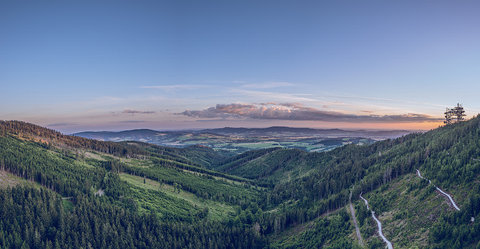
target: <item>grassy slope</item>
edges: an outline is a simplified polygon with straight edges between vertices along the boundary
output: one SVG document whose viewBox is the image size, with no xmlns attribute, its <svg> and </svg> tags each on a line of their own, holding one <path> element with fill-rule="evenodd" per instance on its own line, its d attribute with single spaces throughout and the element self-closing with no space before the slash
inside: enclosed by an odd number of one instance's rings
<svg viewBox="0 0 480 249">
<path fill-rule="evenodd" d="M 397 248 L 429 248 L 429 243 L 430 229 L 440 218 L 443 215 L 457 212 L 450 204 L 447 198 L 439 192 L 430 184 L 426 181 L 421 179 L 414 174 L 407 174 L 363 196 L 368 199 L 370 205 L 376 212 L 378 219 L 382 222 L 384 234 L 393 244 Z M 370 215 L 367 211 L 362 201 L 356 201 L 357 217 L 360 220 L 362 235 L 366 238 L 369 245 L 378 244 L 379 239 L 377 232 L 377 227 Z M 455 193 L 459 193 L 468 191 L 468 186 L 457 186 Z M 460 198 L 455 198 L 458 196 L 452 195 L 456 202 Z"/>
<path fill-rule="evenodd" d="M 136 172 L 137 175 L 145 175 L 149 178 L 171 185 L 178 184 L 183 189 L 195 193 L 198 197 L 207 198 L 214 196 L 222 196 L 226 198 L 230 196 L 237 198 L 248 198 L 257 196 L 257 191 L 252 188 L 247 184 L 241 184 L 232 180 L 193 171 L 186 170 L 173 167 L 163 167 L 153 163 L 140 166 L 134 164 L 128 165 L 132 172 Z"/>
<path fill-rule="evenodd" d="M 50 190 L 35 182 L 24 179 L 2 170 L 0 170 L 0 189 L 3 188 L 23 187 L 27 188 L 42 189 L 55 193 L 54 191 Z M 56 193 L 57 198 L 62 198 L 62 203 L 64 210 L 68 212 L 72 211 L 73 207 L 74 207 L 72 202 L 67 198 L 65 198 Z"/>
<path fill-rule="evenodd" d="M 204 195 L 194 195 L 183 190 L 178 194 L 170 191 L 171 185 L 163 184 L 162 191 L 155 190 L 138 184 L 138 178 L 134 176 L 124 178 L 128 191 L 121 195 L 119 201 L 130 198 L 136 200 L 139 212 L 146 213 L 153 212 L 161 217 L 186 220 L 193 216 L 205 216 L 211 220 L 222 220 L 230 218 L 235 206 L 222 201 L 215 201 L 210 198 L 216 195 L 224 196 L 226 199 L 239 197 L 256 196 L 258 192 L 245 183 L 240 183 L 230 179 L 226 179 L 220 176 L 210 176 L 208 171 L 201 173 L 175 168 L 175 163 L 167 167 L 156 165 L 153 159 L 157 156 L 146 157 L 142 159 L 136 158 L 124 158 L 105 153 L 84 148 L 76 148 L 49 146 L 43 146 L 41 142 L 31 142 L 24 138 L 13 136 L 0 137 L 1 141 L 1 152 L 10 155 L 15 152 L 18 158 L 35 165 L 46 165 L 45 162 L 56 165 L 55 174 L 59 176 L 65 175 L 65 181 L 70 174 L 84 175 L 85 181 L 92 188 L 90 192 L 92 194 L 101 188 L 102 183 L 95 179 L 90 179 L 90 173 L 85 174 L 85 172 L 95 172 L 101 175 L 109 171 L 102 168 L 102 163 L 114 160 L 121 162 L 125 167 L 147 169 L 166 181 L 191 188 Z M 4 185 L 11 185 L 21 182 L 29 183 L 33 182 L 16 177 L 9 173 L 1 174 Z M 179 156 L 179 161 L 183 160 L 183 156 Z M 171 153 L 170 158 L 174 157 Z"/>
<path fill-rule="evenodd" d="M 428 240 L 429 230 L 442 214 L 455 211 L 449 206 L 446 199 L 423 180 L 412 174 L 408 174 L 397 179 L 363 196 L 369 201 L 370 206 L 375 210 L 378 218 L 382 223 L 384 235 L 391 241 L 396 248 L 401 248 L 424 247 L 428 245 Z M 360 200 L 356 202 L 357 216 L 361 225 L 362 234 L 366 239 L 368 244 L 377 244 L 380 239 L 377 232 L 377 227 L 370 214 L 366 209 L 364 203 Z"/>
<path fill-rule="evenodd" d="M 208 208 L 208 217 L 213 220 L 223 220 L 231 216 L 232 213 L 234 213 L 234 207 L 230 205 L 223 203 L 215 201 L 202 199 L 191 193 L 183 190 L 178 191 L 171 185 L 167 184 L 163 184 L 157 181 L 146 178 L 144 184 L 144 178 L 128 174 L 123 173 L 120 174 L 120 178 L 125 181 L 137 188 L 144 189 L 150 191 L 156 192 L 160 192 L 170 197 L 184 201 L 188 202 L 191 206 L 197 209 L 201 209 Z M 143 200 L 143 196 L 139 195 L 138 198 L 139 203 L 146 202 Z"/>
<path fill-rule="evenodd" d="M 317 165 L 309 159 L 316 157 L 317 153 L 308 153 L 304 151 L 295 149 L 283 149 L 275 148 L 268 150 L 263 150 L 256 152 L 247 152 L 236 157 L 236 160 L 230 160 L 221 164 L 221 165 L 216 168 L 227 173 L 251 179 L 256 179 L 262 183 L 276 183 L 289 181 L 306 175 Z"/>
<path fill-rule="evenodd" d="M 32 181 L 29 181 L 22 178 L 16 176 L 8 172 L 1 170 L 0 171 L 0 188 L 5 188 L 9 187 L 22 186 L 38 188 L 42 187 L 38 184 Z"/>
<path fill-rule="evenodd" d="M 197 195 L 182 189 L 180 191 L 174 190 L 174 184 L 178 185 L 179 189 L 183 187 L 193 188 L 205 193 L 205 197 L 214 195 L 235 196 L 256 196 L 257 191 L 250 189 L 250 185 L 237 181 L 219 176 L 212 176 L 207 173 L 203 173 L 172 167 L 164 167 L 158 166 L 155 162 L 156 157 L 141 159 L 127 158 L 120 158 L 107 154 L 91 151 L 105 160 L 119 160 L 128 167 L 141 171 L 146 170 L 163 182 L 161 182 L 146 178 L 144 185 L 142 177 L 125 173 L 120 173 L 120 178 L 128 183 L 131 188 L 132 196 L 138 204 L 140 212 L 148 212 L 153 211 L 163 217 L 176 216 L 185 218 L 194 215 L 198 215 L 208 209 L 207 218 L 211 220 L 225 220 L 232 217 L 235 206 L 221 201 L 217 201 Z M 92 162 L 92 157 L 84 161 L 78 161 L 87 164 L 86 161 Z"/>
</svg>

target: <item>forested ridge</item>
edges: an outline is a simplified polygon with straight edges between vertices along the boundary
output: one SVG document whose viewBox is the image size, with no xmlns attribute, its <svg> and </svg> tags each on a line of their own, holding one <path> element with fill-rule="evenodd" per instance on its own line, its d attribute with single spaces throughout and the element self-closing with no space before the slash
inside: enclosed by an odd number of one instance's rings
<svg viewBox="0 0 480 249">
<path fill-rule="evenodd" d="M 243 186 L 241 178 L 218 173 L 210 175 L 210 171 L 199 164 L 187 164 L 181 149 L 173 149 L 154 146 L 143 148 L 137 144 L 103 142 L 63 135 L 41 127 L 21 122 L 2 122 L 0 129 L 0 170 L 39 184 L 37 188 L 18 186 L 14 188 L 0 189 L 0 248 L 262 248 L 263 240 L 250 227 L 239 222 L 234 223 L 232 219 L 243 213 L 239 205 L 252 202 L 257 198 L 258 194 L 253 185 Z M 146 178 L 158 176 L 159 182 L 166 186 L 175 186 L 175 194 L 181 192 L 190 193 L 211 205 L 232 207 L 232 211 L 219 214 L 226 220 L 220 222 L 209 214 L 209 206 L 200 208 L 189 202 L 175 197 L 168 191 L 155 191 L 133 186 L 119 178 L 121 172 L 130 173 Z M 238 185 L 226 182 L 233 179 L 238 180 Z M 227 177 L 223 180 L 216 180 L 215 176 Z M 190 169 L 192 173 L 185 173 L 181 169 Z M 96 195 L 100 189 L 104 196 Z M 96 152 L 100 154 L 89 155 Z"/>
<path fill-rule="evenodd" d="M 467 121 L 449 125 L 424 133 L 411 134 L 397 139 L 377 142 L 371 145 L 347 145 L 329 152 L 309 153 L 303 151 L 277 148 L 248 152 L 235 156 L 198 146 L 181 149 L 164 147 L 135 142 L 105 142 L 70 136 L 31 124 L 17 121 L 0 121 L 0 170 L 35 183 L 39 187 L 19 186 L 0 189 L 0 247 L 5 248 L 300 248 L 358 248 L 353 238 L 353 227 L 345 211 L 350 191 L 356 204 L 357 212 L 368 247 L 379 248 L 383 246 L 374 236 L 375 231 L 368 219 L 368 213 L 357 203 L 360 192 L 367 194 L 378 215 L 388 211 L 397 213 L 394 218 L 409 221 L 410 214 L 394 202 L 402 196 L 397 193 L 391 198 L 385 199 L 393 190 L 404 187 L 409 189 L 401 194 L 413 194 L 423 190 L 420 201 L 434 198 L 436 193 L 418 179 L 413 182 L 409 177 L 418 169 L 433 182 L 454 196 L 461 211 L 444 210 L 423 227 L 428 237 L 419 244 L 431 248 L 479 248 L 480 237 L 480 117 Z M 397 239 L 392 242 L 401 248 L 418 242 Z M 298 236 L 290 237 L 292 229 L 297 230 Z M 387 236 L 390 225 L 386 222 Z"/>
</svg>

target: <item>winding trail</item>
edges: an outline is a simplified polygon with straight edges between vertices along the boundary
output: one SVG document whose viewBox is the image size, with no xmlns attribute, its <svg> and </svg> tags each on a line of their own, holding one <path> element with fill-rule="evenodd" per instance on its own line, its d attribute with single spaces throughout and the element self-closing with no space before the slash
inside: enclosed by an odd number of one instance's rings
<svg viewBox="0 0 480 249">
<path fill-rule="evenodd" d="M 363 247 L 364 247 L 364 244 L 363 239 L 360 232 L 357 221 L 354 208 L 351 202 L 352 192 L 350 192 L 349 201 L 349 206 L 355 228 L 357 237 L 359 241 L 360 246 Z"/>
<path fill-rule="evenodd" d="M 371 210 L 371 213 L 373 218 L 376 222 L 378 227 L 379 233 L 379 234 L 382 239 L 387 245 L 388 249 L 393 249 L 393 245 L 392 244 L 384 235 L 382 231 L 382 227 L 381 223 L 377 218 L 375 215 L 375 211 Z M 367 210 L 370 210 L 368 203 L 368 202 L 365 198 L 364 199 L 360 193 L 360 198 L 364 201 L 366 206 L 367 206 Z"/>
<path fill-rule="evenodd" d="M 445 192 L 439 188 L 437 186 L 433 185 L 436 189 L 437 190 L 448 198 L 453 207 L 458 211 L 460 211 L 460 209 L 456 204 L 453 199 L 451 195 Z M 416 168 L 417 176 L 419 176 L 421 178 L 429 181 L 430 184 L 432 182 L 429 179 L 425 178 L 421 175 L 421 172 L 417 169 Z"/>
</svg>

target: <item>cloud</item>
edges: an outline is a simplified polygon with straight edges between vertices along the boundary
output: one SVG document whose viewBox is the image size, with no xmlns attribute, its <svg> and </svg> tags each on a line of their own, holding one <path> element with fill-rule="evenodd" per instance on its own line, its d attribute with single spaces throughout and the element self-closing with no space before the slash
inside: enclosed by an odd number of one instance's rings
<svg viewBox="0 0 480 249">
<path fill-rule="evenodd" d="M 249 96 L 257 98 L 265 99 L 269 99 L 276 100 L 280 102 L 315 102 L 318 100 L 311 98 L 310 99 L 311 94 L 298 94 L 282 93 L 278 92 L 258 91 L 242 89 L 231 89 L 230 91 L 233 93 L 240 94 L 244 96 Z"/>
<path fill-rule="evenodd" d="M 261 89 L 268 89 L 272 88 L 285 87 L 294 86 L 294 84 L 289 82 L 264 82 L 264 83 L 246 84 L 241 85 L 242 88 L 246 88 Z"/>
<path fill-rule="evenodd" d="M 162 85 L 146 86 L 142 86 L 139 88 L 148 89 L 154 89 L 171 91 L 174 90 L 185 90 L 202 88 L 209 87 L 205 85 L 181 84 L 175 84 L 173 85 Z"/>
<path fill-rule="evenodd" d="M 45 125 L 48 127 L 57 127 L 70 126 L 79 125 L 76 123 L 70 123 L 64 122 L 66 123 L 53 123 Z"/>
<path fill-rule="evenodd" d="M 212 107 L 202 110 L 187 110 L 178 114 L 196 118 L 212 118 L 235 119 L 243 119 L 247 118 L 252 119 L 275 120 L 288 120 L 311 121 L 342 122 L 360 122 L 387 123 L 410 122 L 437 122 L 442 120 L 442 119 L 423 114 L 412 113 L 396 115 L 377 115 L 371 114 L 365 115 L 349 114 L 333 111 L 327 111 L 305 106 L 298 103 L 271 103 L 247 104 L 218 104 L 214 107 Z"/>
<path fill-rule="evenodd" d="M 142 111 L 127 109 L 126 109 L 121 112 L 124 114 L 153 114 L 156 112 L 152 111 Z"/>
<path fill-rule="evenodd" d="M 131 124 L 140 123 L 144 123 L 147 121 L 141 120 L 125 120 L 123 121 L 118 121 L 118 123 L 127 123 L 125 124 L 133 123 Z"/>
</svg>

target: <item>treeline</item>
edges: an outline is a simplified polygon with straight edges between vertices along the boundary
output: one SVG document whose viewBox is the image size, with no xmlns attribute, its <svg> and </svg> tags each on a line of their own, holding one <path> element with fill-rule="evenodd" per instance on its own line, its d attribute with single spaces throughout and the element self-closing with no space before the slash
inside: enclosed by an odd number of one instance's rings
<svg viewBox="0 0 480 249">
<path fill-rule="evenodd" d="M 436 185 L 446 188 L 462 185 L 464 189 L 477 189 L 480 170 L 480 117 L 469 121 L 447 126 L 422 134 L 412 134 L 393 140 L 382 141 L 369 146 L 359 146 L 351 145 L 342 147 L 330 152 L 323 154 L 321 162 L 314 160 L 312 155 L 310 163 L 316 164 L 319 169 L 307 176 L 288 182 L 275 185 L 274 189 L 267 194 L 268 205 L 282 205 L 293 200 L 296 204 L 292 205 L 281 212 L 271 214 L 266 220 L 270 227 L 275 227 L 265 231 L 270 232 L 283 229 L 312 219 L 323 212 L 346 205 L 348 201 L 347 190 L 354 186 L 353 199 L 358 198 L 360 192 L 368 192 L 381 186 L 404 174 L 415 173 L 415 169 L 421 169 L 425 176 L 432 180 Z M 478 221 L 478 213 L 480 208 L 476 193 L 480 193 L 480 189 L 470 194 L 465 203 L 460 203 L 463 211 L 446 217 L 434 227 L 432 234 L 432 241 L 438 244 L 438 248 L 462 248 L 480 240 L 478 222 L 470 223 L 471 216 Z M 328 200 L 328 208 L 319 209 L 318 202 Z M 280 224 L 279 229 L 275 229 L 276 224 Z"/>
<path fill-rule="evenodd" d="M 431 230 L 429 238 L 433 248 L 437 249 L 444 248 L 460 249 L 461 248 L 480 248 L 480 184 L 477 188 L 472 190 L 472 193 L 468 200 L 460 211 L 446 214 L 440 218 L 439 222 L 435 223 Z"/>
<path fill-rule="evenodd" d="M 74 160 L 62 159 L 58 156 L 55 156 L 54 152 L 49 153 L 43 148 L 29 142 L 25 142 L 14 138 L 4 137 L 0 137 L 0 169 L 11 173 L 22 178 L 36 182 L 64 196 L 75 197 L 79 195 L 87 195 L 91 192 L 92 188 L 100 188 L 106 171 L 101 168 L 87 168 L 74 165 Z"/>
<path fill-rule="evenodd" d="M 346 202 L 348 202 L 348 191 L 343 191 L 343 192 L 329 196 L 329 197 L 312 203 L 306 199 L 300 202 L 291 202 L 288 204 L 281 204 L 276 212 L 263 212 L 257 219 L 260 225 L 262 234 L 277 234 L 293 226 L 299 225 L 317 218 L 329 211 L 333 211 L 344 207 Z"/>
<path fill-rule="evenodd" d="M 378 142 L 368 146 L 347 145 L 327 153 L 310 153 L 298 155 L 306 164 L 315 165 L 315 170 L 306 176 L 282 183 L 277 183 L 265 198 L 266 206 L 272 207 L 293 201 L 296 205 L 292 205 L 281 213 L 273 213 L 266 219 L 269 227 L 277 221 L 281 220 L 279 228 L 286 228 L 312 219 L 324 212 L 337 208 L 342 207 L 348 203 L 348 190 L 355 186 L 353 194 L 354 199 L 358 198 L 360 192 L 369 192 L 407 173 L 414 173 L 417 168 L 425 171 L 425 175 L 434 181 L 436 185 L 447 187 L 456 184 L 467 186 L 480 174 L 480 132 L 479 117 L 469 121 L 447 126 L 422 134 L 411 134 L 397 139 Z M 318 203 L 325 203 L 328 201 L 325 209 Z M 293 159 L 290 164 L 297 163 Z M 284 163 L 282 167 L 290 167 Z M 272 232 L 270 228 L 266 232 Z M 277 151 L 270 154 L 280 153 Z"/>
<path fill-rule="evenodd" d="M 123 157 L 133 157 L 137 155 L 145 155 L 146 152 L 137 147 L 119 143 L 101 141 L 74 136 L 63 135 L 59 132 L 39 126 L 33 124 L 20 121 L 0 121 L 0 135 L 5 136 L 8 134 L 14 134 L 20 137 L 50 145 L 65 146 L 88 149 Z"/>
<path fill-rule="evenodd" d="M 327 218 L 321 218 L 315 222 L 312 228 L 303 232 L 298 235 L 290 237 L 274 244 L 271 248 L 286 249 L 304 248 L 308 249 L 321 248 L 337 249 L 360 248 L 354 241 L 348 237 L 352 229 L 349 216 L 343 208 L 339 213 Z"/>
<path fill-rule="evenodd" d="M 288 228 L 314 219 L 325 213 L 345 206 L 348 202 L 349 191 L 356 183 L 354 198 L 358 198 L 360 191 L 369 191 L 401 175 L 412 171 L 413 165 L 404 164 L 396 159 L 397 154 L 389 151 L 418 136 L 418 134 L 413 134 L 396 140 L 389 140 L 366 146 L 348 145 L 326 153 L 307 153 L 301 157 L 305 164 L 314 165 L 314 171 L 306 176 L 294 180 L 276 184 L 272 190 L 266 193 L 263 204 L 266 209 L 280 205 L 286 207 L 277 212 L 266 213 L 262 218 L 262 223 L 265 233 L 278 233 Z M 289 155 L 292 164 L 297 162 L 295 156 Z M 409 157 L 410 149 L 404 152 Z M 282 167 L 291 167 L 290 164 Z"/>
<path fill-rule="evenodd" d="M 234 161 L 227 173 L 233 174 L 252 179 L 256 179 L 259 184 L 272 187 L 277 184 L 279 180 L 283 180 L 284 174 L 289 173 L 287 174 L 298 172 L 304 169 L 310 169 L 316 166 L 314 161 L 322 161 L 316 159 L 312 160 L 312 157 L 323 154 L 312 154 L 302 150 L 296 149 L 272 148 L 274 149 L 262 150 L 263 154 L 256 155 L 253 159 L 246 161 L 246 159 L 251 157 L 243 157 L 239 160 Z"/>
<path fill-rule="evenodd" d="M 4 137 L 9 134 L 13 134 L 26 139 L 39 142 L 44 148 L 50 148 L 51 143 L 58 146 L 66 145 L 73 149 L 83 148 L 122 157 L 135 157 L 144 158 L 148 156 L 151 157 L 153 162 L 165 166 L 176 167 L 181 169 L 185 169 L 214 176 L 218 176 L 235 181 L 254 183 L 251 180 L 226 174 L 216 171 L 206 169 L 205 166 L 216 160 L 222 160 L 224 157 L 222 153 L 217 153 L 210 148 L 206 148 L 199 146 L 193 146 L 187 149 L 163 147 L 139 142 L 106 142 L 74 136 L 64 135 L 56 131 L 21 121 L 0 121 L 0 135 Z"/>
<path fill-rule="evenodd" d="M 155 166 L 148 168 L 127 166 L 123 168 L 123 172 L 134 175 L 148 178 L 164 184 L 174 185 L 178 185 L 178 188 L 192 193 L 201 198 L 214 200 L 238 205 L 259 199 L 257 191 L 249 191 L 249 185 L 245 185 L 245 187 L 236 187 L 231 184 L 215 179 L 211 176 L 202 174 L 194 175 L 190 173 L 183 172 L 176 167 L 166 167 L 160 164 L 155 164 Z"/>
<path fill-rule="evenodd" d="M 47 153 L 39 153 L 40 147 L 7 136 L 0 137 L 0 167 L 25 178 L 34 180 L 66 196 L 74 196 L 75 210 L 107 206 L 143 220 L 135 211 L 137 203 L 127 197 L 129 192 L 116 173 L 123 172 L 152 179 L 162 183 L 174 185 L 199 197 L 239 205 L 236 217 L 224 224 L 218 223 L 205 223 L 204 219 L 196 219 L 192 222 L 159 223 L 158 227 L 167 226 L 165 234 L 174 233 L 177 237 L 186 232 L 194 241 L 221 234 L 233 239 L 245 239 L 244 244 L 234 244 L 229 240 L 217 248 L 244 248 L 252 243 L 263 243 L 255 234 L 266 235 L 279 233 L 289 228 L 315 219 L 325 213 L 345 206 L 348 202 L 348 194 L 353 187 L 353 200 L 362 192 L 371 191 L 405 174 L 414 173 L 417 168 L 436 184 L 447 190 L 457 185 L 475 191 L 459 202 L 462 210 L 445 216 L 431 228 L 430 242 L 438 248 L 462 248 L 475 246 L 480 239 L 479 228 L 480 192 L 478 181 L 480 170 L 480 118 L 447 126 L 422 134 L 411 134 L 397 139 L 378 142 L 367 146 L 347 145 L 326 153 L 308 153 L 295 150 L 272 149 L 246 153 L 224 161 L 223 169 L 236 170 L 255 170 L 256 178 L 269 183 L 270 188 L 262 192 L 246 188 L 237 188 L 231 184 L 223 184 L 213 177 L 223 175 L 188 163 L 186 159 L 169 160 L 174 156 L 173 151 L 150 147 L 144 151 L 158 155 L 153 167 L 142 167 L 128 166 L 115 161 L 100 163 L 101 168 L 71 167 L 67 160 L 50 159 Z M 268 176 L 290 171 L 300 164 L 306 169 L 301 176 L 288 181 Z M 92 197 L 92 186 L 101 186 L 112 200 L 101 202 Z M 142 237 L 146 244 L 133 246 L 147 248 L 153 245 L 147 234 Z M 219 233 L 210 234 L 206 231 L 196 234 L 195 229 L 206 229 L 210 226 Z M 178 243 L 186 248 L 193 247 L 178 239 L 166 240 L 170 243 Z M 15 237 L 6 237 L 10 246 L 16 241 Z M 182 169 L 196 171 L 198 175 L 183 172 Z M 34 241 L 28 243 L 28 247 L 37 246 Z M 76 243 L 73 236 L 70 241 L 65 238 L 70 243 Z M 206 247 L 201 242 L 198 248 Z M 318 231 L 329 231 L 319 227 Z M 470 222 L 472 216 L 476 222 Z M 128 235 L 125 239 L 130 244 Z M 50 241 L 55 247 L 55 240 Z M 114 202 L 122 198 L 120 203 Z M 141 151 L 143 146 L 137 146 Z M 155 224 L 152 229 L 158 229 Z"/>
<path fill-rule="evenodd" d="M 196 221 L 196 217 L 202 219 L 200 210 L 180 199 L 176 199 L 166 195 L 159 191 L 151 191 L 143 194 L 155 199 L 157 203 L 163 200 L 163 206 L 152 207 L 146 204 L 137 202 L 146 198 L 138 198 L 129 185 L 119 177 L 119 173 L 124 172 L 135 175 L 147 177 L 158 181 L 162 184 L 168 184 L 197 195 L 200 199 L 213 200 L 238 205 L 258 200 L 259 196 L 258 191 L 249 186 L 235 185 L 215 179 L 211 176 L 198 173 L 187 173 L 176 167 L 169 167 L 156 164 L 149 168 L 130 166 L 117 160 L 109 161 L 101 161 L 89 160 L 90 165 L 79 161 L 61 152 L 44 148 L 35 143 L 20 140 L 15 137 L 0 137 L 0 169 L 11 173 L 22 178 L 33 181 L 66 197 L 71 197 L 74 203 L 82 196 L 92 196 L 98 191 L 104 192 L 103 199 L 113 205 L 119 206 L 135 212 L 139 209 L 139 205 L 143 207 L 148 207 L 157 212 L 163 220 L 179 220 L 191 222 Z M 184 211 L 189 210 L 190 214 Z"/>
<path fill-rule="evenodd" d="M 76 207 L 71 211 L 65 210 L 61 199 L 51 192 L 47 190 L 18 187 L 16 188 L 0 189 L 0 248 L 63 248 L 193 248 L 263 248 L 265 242 L 257 236 L 252 229 L 241 226 L 230 226 L 216 222 L 198 222 L 193 224 L 177 223 L 163 223 L 158 220 L 155 215 L 139 215 L 114 206 L 103 203 L 97 199 L 87 198 L 81 198 L 77 200 Z"/>
<path fill-rule="evenodd" d="M 159 166 L 170 167 L 187 170 L 200 173 L 207 174 L 211 176 L 216 176 L 235 181 L 240 182 L 252 184 L 255 184 L 255 182 L 249 179 L 244 178 L 226 174 L 216 171 L 198 167 L 190 165 L 184 163 L 180 163 L 175 161 L 167 160 L 160 158 L 152 158 L 152 162 L 156 165 Z"/>
<path fill-rule="evenodd" d="M 198 145 L 194 145 L 183 148 L 172 148 L 161 146 L 153 146 L 151 147 L 153 151 L 163 153 L 167 150 L 178 158 L 180 155 L 187 161 L 184 163 L 203 167 L 210 169 L 213 169 L 218 163 L 227 159 L 234 155 L 234 153 L 226 151 L 220 150 L 218 151 L 206 146 Z"/>
<path fill-rule="evenodd" d="M 168 160 L 173 160 L 181 163 L 203 168 L 209 168 L 214 161 L 223 158 L 223 153 L 214 151 L 213 149 L 199 146 L 191 146 L 187 148 L 177 148 L 161 146 L 135 141 L 130 141 L 128 142 L 121 142 L 122 144 L 126 144 L 140 147 L 144 149 L 149 152 L 151 156 L 160 158 Z"/>
<path fill-rule="evenodd" d="M 457 185 L 465 185 L 471 184 L 480 173 L 480 117 L 469 121 L 459 123 L 440 128 L 436 134 L 428 134 L 427 138 L 434 142 L 425 145 L 424 155 L 426 159 L 424 164 L 421 170 L 427 178 L 431 179 L 435 184 L 445 188 L 454 187 Z"/>
<path fill-rule="evenodd" d="M 0 138 L 0 168 L 13 174 L 38 183 L 66 197 L 63 203 L 59 196 L 43 189 L 38 190 L 18 188 L 6 190 L 0 193 L 1 206 L 0 211 L 0 248 L 159 248 L 261 248 L 264 242 L 246 223 L 226 223 L 206 221 L 207 210 L 195 208 L 182 200 L 176 200 L 158 191 L 144 191 L 140 194 L 155 194 L 155 198 L 163 198 L 165 205 L 160 210 L 155 209 L 139 212 L 140 203 L 133 195 L 140 192 L 132 192 L 132 188 L 119 178 L 118 173 L 119 164 L 97 161 L 97 164 L 83 165 L 65 151 L 43 147 L 39 144 L 15 138 L 7 135 Z M 158 165 L 153 168 L 170 170 L 164 179 L 172 179 L 200 195 L 209 198 L 243 204 L 254 202 L 252 198 L 257 198 L 255 192 L 233 187 L 229 184 L 223 185 L 221 181 L 211 179 L 211 176 L 198 176 L 183 172 L 177 168 Z M 96 190 L 104 190 L 104 197 L 94 196 Z M 190 214 L 184 214 L 184 210 L 192 210 Z"/>
<path fill-rule="evenodd" d="M 231 171 L 255 159 L 270 153 L 277 150 L 282 148 L 276 147 L 272 148 L 264 149 L 248 151 L 238 155 L 229 158 L 225 160 L 218 163 L 215 167 L 216 170 L 227 172 Z"/>
<path fill-rule="evenodd" d="M 380 142 L 367 146 L 348 145 L 327 153 L 312 153 L 304 158 L 307 164 L 311 164 L 316 166 L 316 170 L 307 176 L 282 184 L 277 184 L 271 194 L 270 198 L 275 205 L 289 199 L 300 200 L 306 199 L 312 202 L 322 199 L 350 188 L 357 183 L 361 183 L 362 189 L 357 190 L 366 192 L 403 174 L 412 172 L 413 166 L 421 163 L 424 160 L 416 155 L 416 147 L 408 145 L 408 141 L 414 140 L 419 135 L 413 134 L 394 140 L 388 140 Z"/>
<path fill-rule="evenodd" d="M 221 153 L 217 153 L 209 148 L 203 148 L 196 146 L 189 149 L 172 148 L 160 146 L 139 142 L 114 142 L 102 141 L 75 136 L 65 135 L 59 132 L 29 123 L 18 121 L 0 121 L 0 136 L 5 136 L 12 134 L 24 139 L 41 143 L 48 147 L 52 145 L 59 147 L 79 148 L 88 149 L 121 157 L 134 157 L 143 158 L 147 156 L 156 156 L 162 158 L 178 161 L 182 163 L 204 167 L 217 158 L 223 158 Z"/>
</svg>

